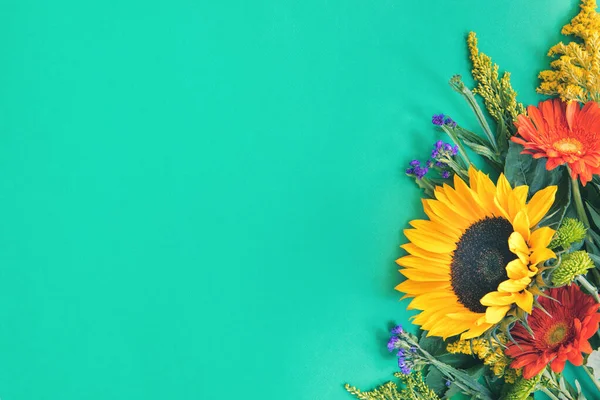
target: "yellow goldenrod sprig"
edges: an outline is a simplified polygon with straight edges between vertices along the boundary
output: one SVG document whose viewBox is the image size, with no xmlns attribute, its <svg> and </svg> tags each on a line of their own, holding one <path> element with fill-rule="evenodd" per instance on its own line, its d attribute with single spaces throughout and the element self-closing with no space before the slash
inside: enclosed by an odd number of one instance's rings
<svg viewBox="0 0 600 400">
<path fill-rule="evenodd" d="M 482 97 L 487 110 L 494 120 L 505 127 L 510 135 L 515 134 L 515 128 L 513 123 L 519 114 L 524 114 L 525 110 L 522 104 L 516 101 L 517 94 L 510 84 L 510 73 L 505 72 L 501 78 L 499 76 L 499 69 L 498 65 L 493 63 L 490 57 L 479 51 L 477 38 L 475 32 L 470 32 L 467 39 L 468 47 L 472 64 L 472 74 L 477 84 L 472 93 L 478 94 Z"/>
<path fill-rule="evenodd" d="M 423 380 L 423 376 L 421 371 L 417 371 L 410 374 L 395 373 L 394 376 L 400 380 L 406 388 L 399 390 L 397 385 L 393 382 L 388 382 L 368 392 L 364 392 L 359 389 L 348 384 L 344 385 L 346 390 L 360 400 L 395 400 L 399 399 L 406 400 L 441 400 L 432 389 L 427 386 Z"/>
<path fill-rule="evenodd" d="M 547 54 L 552 57 L 557 56 L 560 57 L 551 63 L 552 70 L 542 71 L 539 76 L 542 82 L 537 90 L 540 93 L 548 95 L 558 95 L 564 101 L 577 101 L 581 102 L 594 101 L 600 101 L 600 15 L 596 12 L 597 5 L 596 0 L 582 0 L 580 13 L 572 19 L 570 23 L 564 26 L 561 33 L 565 35 L 571 35 L 580 38 L 582 43 L 572 42 L 565 44 L 561 42 L 552 47 Z"/>
<path fill-rule="evenodd" d="M 511 359 L 504 354 L 503 347 L 507 340 L 506 336 L 499 334 L 498 336 L 499 342 L 494 339 L 487 340 L 483 338 L 468 340 L 459 340 L 453 343 L 447 344 L 447 352 L 454 354 L 460 354 L 473 355 L 483 361 L 484 365 L 488 365 L 495 376 L 502 377 L 508 383 L 514 383 L 521 374 L 521 370 L 516 370 L 509 367 Z"/>
</svg>

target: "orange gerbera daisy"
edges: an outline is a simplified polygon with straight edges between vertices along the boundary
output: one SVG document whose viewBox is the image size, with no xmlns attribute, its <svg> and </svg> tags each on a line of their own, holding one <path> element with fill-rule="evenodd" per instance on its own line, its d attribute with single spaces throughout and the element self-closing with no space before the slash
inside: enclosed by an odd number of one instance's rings
<svg viewBox="0 0 600 400">
<path fill-rule="evenodd" d="M 547 295 L 558 301 L 539 296 L 539 302 L 549 315 L 536 308 L 527 320 L 534 337 L 521 325 L 517 325 L 512 329 L 511 334 L 516 343 L 512 343 L 504 353 L 515 360 L 511 364 L 512 368 L 523 368 L 523 377 L 528 380 L 540 373 L 549 363 L 554 372 L 559 372 L 563 370 L 567 359 L 576 366 L 580 366 L 583 360 L 582 353 L 591 353 L 592 349 L 588 341 L 598 330 L 600 319 L 600 313 L 597 312 L 600 305 L 596 303 L 593 297 L 582 292 L 577 285 L 548 290 Z"/>
<path fill-rule="evenodd" d="M 571 175 L 574 179 L 579 177 L 583 186 L 592 179 L 592 175 L 600 173 L 600 106 L 594 102 L 588 102 L 581 109 L 579 103 L 575 102 L 564 103 L 559 99 L 551 99 L 539 103 L 538 107 L 532 106 L 527 107 L 528 115 L 519 115 L 515 124 L 518 129 L 518 136 L 512 137 L 513 141 L 524 146 L 523 154 L 530 154 L 535 158 L 547 158 L 546 167 L 550 171 L 560 165 L 567 164 L 571 171 Z"/>
</svg>

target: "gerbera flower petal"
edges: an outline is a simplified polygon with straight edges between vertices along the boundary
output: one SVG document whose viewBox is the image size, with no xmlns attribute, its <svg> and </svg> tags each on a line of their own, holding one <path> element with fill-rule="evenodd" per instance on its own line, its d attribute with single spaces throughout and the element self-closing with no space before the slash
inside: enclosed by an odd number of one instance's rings
<svg viewBox="0 0 600 400">
<path fill-rule="evenodd" d="M 521 325 L 517 324 L 512 328 L 511 333 L 516 342 L 509 344 L 505 354 L 515 359 L 511 364 L 512 368 L 523 368 L 523 376 L 528 379 L 540 372 L 549 363 L 553 371 L 560 372 L 564 369 L 565 363 L 568 359 L 573 365 L 581 365 L 583 360 L 582 353 L 589 353 L 592 349 L 582 336 L 582 332 L 591 330 L 593 335 L 597 330 L 599 322 L 597 308 L 593 297 L 582 292 L 577 285 L 572 285 L 548 290 L 547 294 L 550 298 L 542 297 L 538 299 L 540 306 L 544 308 L 545 312 L 537 308 L 532 311 L 527 322 L 533 332 L 533 336 Z"/>
<path fill-rule="evenodd" d="M 510 139 L 522 145 L 525 150 L 521 153 L 532 154 L 534 158 L 546 158 L 546 169 L 551 170 L 565 163 L 569 165 L 573 178 L 579 178 L 583 185 L 592 180 L 592 175 L 598 173 L 589 165 L 599 165 L 600 136 L 596 133 L 600 131 L 600 108 L 596 102 L 588 102 L 581 108 L 580 104 L 576 102 L 563 103 L 560 99 L 551 99 L 539 103 L 537 107 L 531 106 L 527 108 L 528 116 L 519 115 L 515 124 L 518 130 L 518 134 Z"/>
</svg>

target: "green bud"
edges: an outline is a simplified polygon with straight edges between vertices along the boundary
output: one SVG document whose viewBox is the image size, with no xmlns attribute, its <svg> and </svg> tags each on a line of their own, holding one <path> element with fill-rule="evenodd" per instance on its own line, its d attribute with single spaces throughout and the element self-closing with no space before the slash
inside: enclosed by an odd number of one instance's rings
<svg viewBox="0 0 600 400">
<path fill-rule="evenodd" d="M 584 239 L 586 235 L 586 229 L 582 222 L 574 218 L 565 218 L 554 236 L 554 237 L 549 246 L 552 249 L 556 249 L 561 247 L 565 249 L 569 248 L 572 244 L 580 241 Z"/>
<path fill-rule="evenodd" d="M 562 258 L 561 262 L 552 273 L 552 283 L 556 286 L 562 286 L 570 283 L 579 275 L 584 274 L 595 265 L 586 251 L 577 251 L 571 253 L 565 254 Z"/>
</svg>

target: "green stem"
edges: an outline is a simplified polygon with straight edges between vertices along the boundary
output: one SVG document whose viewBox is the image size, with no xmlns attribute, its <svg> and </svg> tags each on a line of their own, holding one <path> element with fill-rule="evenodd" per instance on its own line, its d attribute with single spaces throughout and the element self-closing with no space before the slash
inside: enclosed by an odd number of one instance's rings
<svg viewBox="0 0 600 400">
<path fill-rule="evenodd" d="M 571 185 L 574 201 L 575 199 L 576 210 L 579 218 L 583 223 L 585 227 L 589 230 L 590 228 L 590 223 L 586 213 L 581 195 L 579 186 L 579 182 L 577 178 L 572 176 L 569 168 L 567 167 L 568 172 L 571 177 Z M 590 236 L 588 236 L 589 240 L 593 242 Z"/>
<path fill-rule="evenodd" d="M 597 388 L 600 394 L 600 381 L 597 380 L 592 373 L 589 368 L 585 365 L 583 365 L 583 368 L 586 373 L 593 382 Z"/>
<path fill-rule="evenodd" d="M 600 295 L 599 297 L 597 288 L 592 285 L 583 275 L 579 275 L 578 277 L 577 275 L 576 281 L 588 291 L 593 296 L 597 303 L 600 303 Z"/>
<path fill-rule="evenodd" d="M 550 390 L 544 387 L 541 387 L 541 391 L 547 395 L 551 400 L 561 400 L 553 394 Z"/>
<path fill-rule="evenodd" d="M 444 131 L 458 147 L 459 152 L 463 160 L 466 164 L 463 165 L 465 169 L 468 169 L 468 166 L 472 164 L 461 141 L 458 138 L 454 132 L 444 125 L 443 124 L 442 128 Z"/>
<path fill-rule="evenodd" d="M 478 121 L 480 125 L 488 139 L 493 149 L 496 154 L 498 153 L 498 149 L 496 139 L 492 132 L 486 119 L 473 94 L 470 90 L 462 81 L 462 80 L 454 82 L 451 79 L 451 86 L 466 99 L 468 104 L 472 110 L 475 114 Z"/>
</svg>

